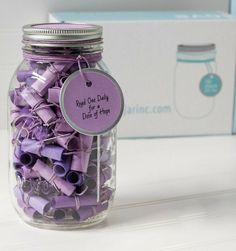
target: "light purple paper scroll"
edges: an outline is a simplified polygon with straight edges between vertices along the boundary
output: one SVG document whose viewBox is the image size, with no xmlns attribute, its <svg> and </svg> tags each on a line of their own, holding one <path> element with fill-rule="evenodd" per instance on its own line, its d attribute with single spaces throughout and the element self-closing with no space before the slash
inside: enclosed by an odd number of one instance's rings
<svg viewBox="0 0 236 251">
<path fill-rule="evenodd" d="M 29 152 L 35 154 L 39 156 L 43 156 L 48 158 L 60 161 L 62 160 L 62 158 L 64 150 L 63 148 L 55 145 L 47 145 L 42 142 L 36 140 L 30 139 L 24 139 L 21 144 L 21 150 L 25 152 Z"/>
<path fill-rule="evenodd" d="M 73 197 L 61 196 L 56 196 L 52 199 L 51 203 L 53 208 L 77 208 L 77 209 L 82 206 L 94 206 L 98 204 L 96 194 L 87 194 L 80 197 L 78 196 Z"/>
<path fill-rule="evenodd" d="M 52 63 L 47 69 L 32 85 L 31 87 L 41 96 L 44 96 L 49 88 L 53 86 L 58 77 L 58 73 L 62 73 L 60 72 L 65 71 L 68 69 L 69 69 L 72 64 L 73 63 Z"/>
<path fill-rule="evenodd" d="M 72 163 L 71 170 L 79 171 L 85 173 L 87 172 L 88 165 L 90 157 L 93 138 L 92 136 L 88 136 L 80 134 L 79 138 L 80 140 L 80 147 L 81 151 L 74 155 L 72 159 Z"/>
<path fill-rule="evenodd" d="M 68 196 L 69 196 L 74 192 L 75 188 L 73 185 L 60 178 L 56 176 L 52 169 L 43 162 L 42 161 L 38 159 L 32 169 L 37 172 L 38 172 L 40 176 L 47 180 L 49 183 L 54 184 L 55 184 L 55 186 L 65 194 Z"/>
<path fill-rule="evenodd" d="M 27 206 L 29 206 L 33 208 L 38 212 L 43 215 L 46 212 L 50 209 L 50 202 L 42 197 L 34 195 L 32 195 L 32 196 L 20 190 L 20 188 L 16 186 L 14 190 L 14 192 L 18 200 L 22 200 L 26 205 Z"/>
</svg>

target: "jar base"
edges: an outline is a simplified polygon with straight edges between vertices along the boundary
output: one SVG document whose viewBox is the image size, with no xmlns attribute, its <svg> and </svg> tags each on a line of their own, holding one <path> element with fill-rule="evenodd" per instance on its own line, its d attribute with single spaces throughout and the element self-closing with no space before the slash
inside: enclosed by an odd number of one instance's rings
<svg viewBox="0 0 236 251">
<path fill-rule="evenodd" d="M 110 210 L 106 210 L 95 216 L 91 217 L 86 220 L 85 221 L 76 223 L 75 221 L 59 223 L 57 224 L 49 221 L 48 223 L 44 221 L 37 220 L 33 220 L 26 217 L 22 217 L 22 215 L 20 215 L 20 217 L 24 223 L 25 223 L 33 227 L 40 228 L 38 229 L 55 230 L 61 231 L 70 230 L 75 230 L 79 229 L 88 228 L 96 225 L 101 223 L 102 222 L 107 218 L 108 212 Z"/>
</svg>

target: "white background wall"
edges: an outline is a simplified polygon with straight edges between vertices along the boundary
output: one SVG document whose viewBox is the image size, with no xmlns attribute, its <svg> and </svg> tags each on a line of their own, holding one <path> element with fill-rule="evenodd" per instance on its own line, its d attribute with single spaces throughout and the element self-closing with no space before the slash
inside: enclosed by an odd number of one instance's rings
<svg viewBox="0 0 236 251">
<path fill-rule="evenodd" d="M 36 1 L 32 0 L 0 0 L 1 4 L 0 27 L 0 109 L 0 130 L 7 127 L 6 119 L 7 101 L 7 91 L 10 79 L 17 65 L 21 59 L 21 27 L 25 24 L 30 23 L 43 22 L 47 21 L 47 13 L 50 11 L 79 11 L 128 10 L 217 10 L 228 11 L 228 0 L 144 0 L 146 1 L 140 0 L 88 0 L 84 1 L 80 0 L 41 0 Z"/>
</svg>

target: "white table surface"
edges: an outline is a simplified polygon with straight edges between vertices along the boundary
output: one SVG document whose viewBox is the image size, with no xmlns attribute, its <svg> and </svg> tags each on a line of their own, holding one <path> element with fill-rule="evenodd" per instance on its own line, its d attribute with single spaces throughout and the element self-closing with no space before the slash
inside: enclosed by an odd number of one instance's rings
<svg viewBox="0 0 236 251">
<path fill-rule="evenodd" d="M 0 175 L 1 202 L 0 207 L 0 251 L 49 251 L 74 250 L 91 251 L 110 250 L 114 251 L 129 250 L 155 251 L 160 250 L 221 250 L 236 250 L 236 137 L 230 136 L 184 138 L 153 139 L 145 140 L 118 140 L 117 192 L 114 207 L 108 219 L 103 223 L 93 228 L 74 231 L 60 231 L 40 230 L 29 226 L 21 222 L 12 208 L 8 194 L 7 169 L 7 135 L 5 131 L 0 131 L 1 142 L 0 147 L 1 156 L 0 161 L 1 166 Z"/>
</svg>

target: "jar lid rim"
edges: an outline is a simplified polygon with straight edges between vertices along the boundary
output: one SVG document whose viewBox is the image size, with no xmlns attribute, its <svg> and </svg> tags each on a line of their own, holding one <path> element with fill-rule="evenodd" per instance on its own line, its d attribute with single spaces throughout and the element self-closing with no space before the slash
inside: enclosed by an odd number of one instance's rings
<svg viewBox="0 0 236 251">
<path fill-rule="evenodd" d="M 94 39 L 101 38 L 103 29 L 102 26 L 93 24 L 81 23 L 40 23 L 36 24 L 30 24 L 23 26 L 23 40 L 45 40 L 49 41 L 50 40 L 54 41 L 57 40 L 57 41 L 64 40 L 71 40 L 71 39 L 79 41 Z"/>
</svg>

